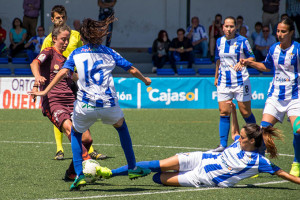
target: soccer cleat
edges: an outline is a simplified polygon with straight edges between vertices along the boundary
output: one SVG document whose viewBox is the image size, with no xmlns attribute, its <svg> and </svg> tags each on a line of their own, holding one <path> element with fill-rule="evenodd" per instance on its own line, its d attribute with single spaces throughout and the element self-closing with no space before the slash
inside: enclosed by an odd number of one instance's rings
<svg viewBox="0 0 300 200">
<path fill-rule="evenodd" d="M 253 175 L 252 177 L 249 178 L 255 178 L 259 177 L 259 174 L 255 174 L 257 175 Z"/>
<path fill-rule="evenodd" d="M 92 159 L 97 160 L 103 160 L 107 158 L 107 155 L 102 154 L 98 153 L 95 149 L 93 152 L 88 155 L 90 155 Z"/>
<path fill-rule="evenodd" d="M 84 175 L 80 175 L 79 177 L 77 176 L 75 180 L 71 186 L 70 187 L 70 191 L 76 190 L 80 190 L 80 188 L 86 185 L 85 177 Z"/>
<path fill-rule="evenodd" d="M 224 151 L 226 147 L 224 147 L 221 145 L 220 145 L 216 148 L 208 151 L 211 152 L 223 152 Z"/>
<path fill-rule="evenodd" d="M 141 177 L 143 177 L 149 175 L 151 172 L 151 170 L 149 169 L 142 168 L 138 166 L 134 169 L 128 169 L 128 173 L 129 179 L 132 179 L 130 180 L 135 179 Z"/>
<path fill-rule="evenodd" d="M 63 160 L 64 158 L 64 154 L 61 150 L 57 152 L 54 159 L 57 160 Z"/>
<path fill-rule="evenodd" d="M 290 174 L 296 176 L 296 177 L 300 177 L 300 163 L 296 162 L 292 163 L 292 168 L 291 166 Z"/>
<path fill-rule="evenodd" d="M 98 166 L 96 166 L 96 172 L 97 176 L 101 177 L 105 179 L 109 179 L 112 175 L 112 173 L 110 169 L 106 167 Z"/>
<path fill-rule="evenodd" d="M 68 173 L 68 170 L 66 170 L 65 175 L 63 180 L 66 182 L 70 182 L 75 180 L 76 176 L 76 174 L 72 174 Z"/>
</svg>

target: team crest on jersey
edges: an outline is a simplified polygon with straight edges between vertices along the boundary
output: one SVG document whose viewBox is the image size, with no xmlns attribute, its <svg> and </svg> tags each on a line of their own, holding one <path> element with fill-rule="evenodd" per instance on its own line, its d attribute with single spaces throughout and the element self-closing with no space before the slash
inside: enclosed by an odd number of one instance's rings
<svg viewBox="0 0 300 200">
<path fill-rule="evenodd" d="M 58 73 L 59 69 L 59 65 L 55 64 L 54 67 L 54 72 L 53 70 L 54 73 Z"/>
<path fill-rule="evenodd" d="M 289 55 L 289 59 L 292 59 L 293 58 L 295 54 L 293 54 L 292 51 Z"/>
<path fill-rule="evenodd" d="M 38 58 L 38 60 L 40 60 L 42 62 L 45 60 L 46 56 L 45 54 L 40 54 Z"/>
</svg>

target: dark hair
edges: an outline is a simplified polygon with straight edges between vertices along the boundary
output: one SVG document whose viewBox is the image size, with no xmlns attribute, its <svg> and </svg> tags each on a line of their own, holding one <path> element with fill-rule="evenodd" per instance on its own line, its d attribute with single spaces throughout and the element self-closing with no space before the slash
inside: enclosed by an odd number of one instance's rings
<svg viewBox="0 0 300 200">
<path fill-rule="evenodd" d="M 67 12 L 64 6 L 62 5 L 56 5 L 52 8 L 51 15 L 52 19 L 54 17 L 54 13 L 56 12 L 60 14 L 60 15 L 65 14 L 65 16 L 67 16 Z"/>
<path fill-rule="evenodd" d="M 177 35 L 178 33 L 178 32 L 182 31 L 183 33 L 184 34 L 185 34 L 185 30 L 183 28 L 179 28 L 178 30 L 177 28 Z"/>
<path fill-rule="evenodd" d="M 290 32 L 295 30 L 294 21 L 289 18 L 287 18 L 282 20 L 278 23 L 282 23 L 288 26 L 290 28 L 288 28 Z"/>
<path fill-rule="evenodd" d="M 107 35 L 109 34 L 108 29 L 109 24 L 116 20 L 118 20 L 113 16 L 115 15 L 111 15 L 103 21 L 97 21 L 90 18 L 84 19 L 81 25 L 80 29 L 80 33 L 83 39 L 89 43 L 92 44 L 96 45 L 100 45 L 102 42 L 102 38 Z"/>
<path fill-rule="evenodd" d="M 268 28 L 269 31 L 270 29 L 269 25 L 265 25 L 261 28 L 263 29 L 264 28 Z"/>
<path fill-rule="evenodd" d="M 0 17 L 0 25 L 2 23 L 2 19 Z"/>
<path fill-rule="evenodd" d="M 234 21 L 234 25 L 236 25 L 236 20 L 233 16 L 229 16 L 224 19 L 224 22 L 225 24 L 225 20 L 230 19 Z"/>
<path fill-rule="evenodd" d="M 197 19 L 199 22 L 199 17 L 195 16 L 193 17 L 192 17 L 191 21 L 193 21 L 193 19 Z"/>
<path fill-rule="evenodd" d="M 55 37 L 57 38 L 57 36 L 63 31 L 64 31 L 68 30 L 66 31 L 71 32 L 71 29 L 68 25 L 64 24 L 65 25 L 54 26 L 53 30 L 52 31 L 52 41 L 54 36 Z"/>
<path fill-rule="evenodd" d="M 43 26 L 38 26 L 37 29 L 40 28 L 44 29 L 42 30 L 45 31 L 45 30 Z"/>
<path fill-rule="evenodd" d="M 257 26 L 261 26 L 262 27 L 263 26 L 261 22 L 256 22 L 255 24 L 255 28 Z"/>
<path fill-rule="evenodd" d="M 282 139 L 282 137 L 278 130 L 278 129 L 275 128 L 271 126 L 266 127 L 262 128 L 259 125 L 255 124 L 247 124 L 244 126 L 243 127 L 248 138 L 248 139 L 252 139 L 252 137 L 255 141 L 255 147 L 260 148 L 264 143 L 266 147 L 268 153 L 270 153 L 270 158 L 276 158 L 277 156 L 278 155 L 276 146 L 274 142 L 274 137 L 279 138 L 277 139 Z"/>
<path fill-rule="evenodd" d="M 238 17 L 237 15 L 237 19 L 242 19 L 243 20 L 244 19 L 240 14 Z"/>
<path fill-rule="evenodd" d="M 16 27 L 14 24 L 16 20 L 19 20 L 20 22 L 20 26 L 23 27 L 23 24 L 21 19 L 19 18 L 14 18 L 12 24 L 14 30 Z"/>
<path fill-rule="evenodd" d="M 222 19 L 222 15 L 218 13 L 218 14 L 215 15 L 215 19 L 217 17 L 221 17 Z"/>
<path fill-rule="evenodd" d="M 288 14 L 284 13 L 285 14 L 282 14 L 280 18 L 285 17 L 289 17 Z"/>
<path fill-rule="evenodd" d="M 169 39 L 168 34 L 165 30 L 160 30 L 158 34 L 158 39 L 157 37 L 158 41 L 163 42 L 163 34 L 166 33 L 167 39 L 168 40 Z"/>
</svg>

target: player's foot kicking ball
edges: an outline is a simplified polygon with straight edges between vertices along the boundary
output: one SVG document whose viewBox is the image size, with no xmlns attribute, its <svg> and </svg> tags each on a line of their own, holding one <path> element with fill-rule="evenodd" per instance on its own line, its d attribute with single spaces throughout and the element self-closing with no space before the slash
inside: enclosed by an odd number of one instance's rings
<svg viewBox="0 0 300 200">
<path fill-rule="evenodd" d="M 75 180 L 71 186 L 70 189 L 70 191 L 79 190 L 80 190 L 80 188 L 86 185 L 85 177 L 84 175 L 80 175 L 79 177 L 77 176 Z"/>
</svg>

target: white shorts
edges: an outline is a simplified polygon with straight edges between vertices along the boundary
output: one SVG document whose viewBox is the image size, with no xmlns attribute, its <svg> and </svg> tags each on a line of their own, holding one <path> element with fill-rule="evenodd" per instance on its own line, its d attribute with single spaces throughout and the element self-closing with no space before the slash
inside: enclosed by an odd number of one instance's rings
<svg viewBox="0 0 300 200">
<path fill-rule="evenodd" d="M 251 100 L 251 96 L 252 92 L 251 91 L 251 86 L 250 81 L 249 79 L 245 81 L 243 85 L 235 86 L 231 87 L 219 86 L 217 88 L 218 98 L 218 102 L 220 102 L 230 100 L 234 98 L 239 102 L 246 102 Z"/>
<path fill-rule="evenodd" d="M 191 152 L 189 153 L 180 153 L 176 155 L 178 155 L 179 165 L 179 170 L 178 181 L 181 186 L 188 187 L 207 187 L 207 184 L 204 183 L 208 182 L 204 179 L 205 175 L 201 173 L 201 168 L 202 158 L 203 152 Z"/>
<path fill-rule="evenodd" d="M 300 116 L 300 99 L 285 100 L 281 101 L 271 97 L 270 97 L 266 100 L 265 107 L 263 113 L 264 114 L 269 114 L 273 116 L 282 123 L 283 120 L 286 112 L 288 117 L 293 116 Z"/>
<path fill-rule="evenodd" d="M 81 133 L 85 132 L 87 130 L 99 119 L 101 119 L 104 124 L 110 124 L 112 125 L 116 123 L 122 118 L 124 117 L 124 115 L 119 105 L 117 105 L 113 107 L 106 108 L 92 107 L 87 105 L 86 103 L 80 102 L 78 100 L 74 102 L 74 112 L 72 118 L 73 125 L 76 130 Z"/>
</svg>

